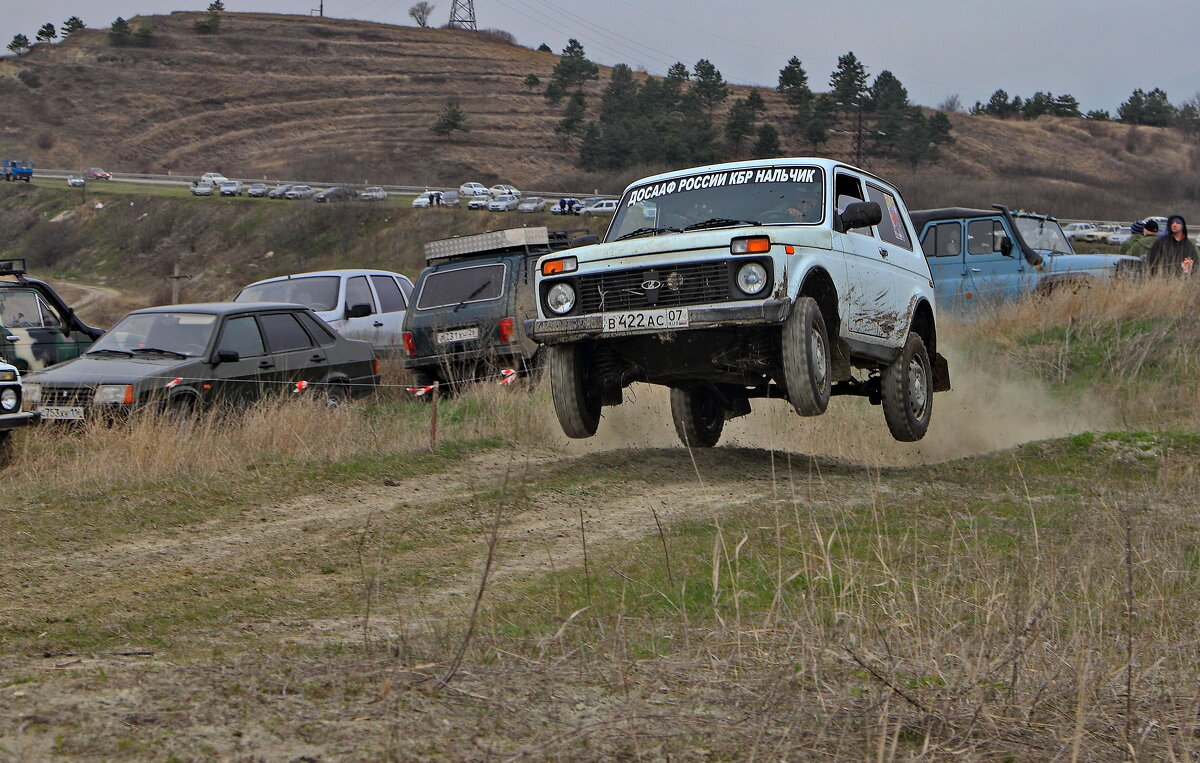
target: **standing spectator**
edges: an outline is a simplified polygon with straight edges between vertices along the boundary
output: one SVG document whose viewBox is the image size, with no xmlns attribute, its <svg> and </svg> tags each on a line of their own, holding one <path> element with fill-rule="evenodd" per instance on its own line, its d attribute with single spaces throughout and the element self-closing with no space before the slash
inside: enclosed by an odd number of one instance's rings
<svg viewBox="0 0 1200 763">
<path fill-rule="evenodd" d="M 1191 276 L 1197 255 L 1196 248 L 1188 238 L 1185 219 L 1178 215 L 1173 215 L 1167 221 L 1167 234 L 1156 241 L 1150 249 L 1145 260 L 1151 275 Z"/>
<path fill-rule="evenodd" d="M 1129 239 L 1121 245 L 1120 254 L 1134 256 L 1144 259 L 1148 251 L 1157 240 L 1158 225 L 1156 221 L 1151 220 L 1146 222 L 1140 221 L 1134 222 L 1131 227 L 1132 234 Z"/>
</svg>

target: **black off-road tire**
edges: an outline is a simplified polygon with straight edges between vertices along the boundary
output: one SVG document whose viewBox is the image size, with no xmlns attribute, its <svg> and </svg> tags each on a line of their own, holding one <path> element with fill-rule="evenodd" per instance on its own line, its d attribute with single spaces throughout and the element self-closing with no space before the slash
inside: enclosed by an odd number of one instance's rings
<svg viewBox="0 0 1200 763">
<path fill-rule="evenodd" d="M 590 377 L 590 366 L 584 345 L 568 343 L 544 348 L 551 381 L 552 397 L 557 417 L 564 432 L 568 437 L 579 439 L 593 436 L 597 431 L 601 410 L 601 390 L 592 388 Z"/>
<path fill-rule="evenodd" d="M 672 418 L 677 434 L 684 445 L 691 447 L 714 447 L 720 439 L 725 421 L 724 408 L 717 396 L 709 389 L 702 387 L 672 388 L 670 394 Z"/>
<path fill-rule="evenodd" d="M 807 296 L 799 296 L 796 301 L 782 330 L 782 361 L 785 383 L 789 400 L 798 414 L 802 416 L 815 416 L 824 413 L 827 408 L 831 392 L 831 350 L 824 316 L 815 300 Z"/>
<path fill-rule="evenodd" d="M 325 406 L 329 409 L 340 407 L 352 401 L 353 398 L 351 390 L 347 382 L 342 381 L 329 384 L 326 388 L 325 393 Z"/>
<path fill-rule="evenodd" d="M 933 399 L 933 380 L 930 359 L 922 337 L 911 331 L 901 353 L 881 374 L 882 407 L 889 430 L 896 441 L 913 442 L 922 439 L 928 428 L 932 413 Z"/>
</svg>

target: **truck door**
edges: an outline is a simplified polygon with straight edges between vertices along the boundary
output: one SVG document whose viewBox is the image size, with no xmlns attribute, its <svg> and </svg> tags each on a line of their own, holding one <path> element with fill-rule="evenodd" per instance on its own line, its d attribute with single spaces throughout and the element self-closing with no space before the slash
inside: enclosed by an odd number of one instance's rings
<svg viewBox="0 0 1200 763">
<path fill-rule="evenodd" d="M 939 308 L 955 311 L 970 309 L 975 292 L 972 274 L 966 263 L 966 256 L 962 245 L 963 237 L 962 222 L 955 220 L 927 226 L 923 232 L 922 247 L 934 279 Z"/>
<path fill-rule="evenodd" d="M 928 280 L 927 265 L 919 248 L 915 246 L 911 224 L 906 220 L 896 192 L 869 181 L 867 185 L 867 200 L 878 204 L 881 211 L 881 221 L 875 228 L 879 253 L 886 268 L 890 269 L 892 286 L 889 310 L 891 314 L 881 320 L 882 335 L 898 343 L 903 340 L 909 328 L 907 318 L 910 312 L 909 302 L 913 293 L 899 285 Z"/>
<path fill-rule="evenodd" d="M 966 264 L 972 274 L 975 291 L 975 301 L 991 304 L 1015 299 L 1031 290 L 1026 281 L 1031 275 L 1028 263 L 1017 253 L 1012 245 L 1012 239 L 1000 217 L 967 220 Z"/>
<path fill-rule="evenodd" d="M 873 228 L 859 228 L 840 234 L 834 233 L 834 246 L 844 252 L 847 270 L 848 292 L 846 296 L 849 314 L 844 317 L 849 331 L 876 337 L 891 335 L 897 313 L 895 304 L 895 277 L 892 267 L 886 262 L 887 250 L 876 236 Z M 865 200 L 861 180 L 846 173 L 838 173 L 835 182 L 835 195 L 836 207 L 839 214 L 851 203 Z"/>
</svg>

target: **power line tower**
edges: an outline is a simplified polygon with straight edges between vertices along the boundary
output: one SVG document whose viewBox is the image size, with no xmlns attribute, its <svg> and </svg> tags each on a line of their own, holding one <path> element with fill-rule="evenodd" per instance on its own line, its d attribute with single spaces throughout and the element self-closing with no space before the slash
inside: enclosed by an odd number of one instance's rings
<svg viewBox="0 0 1200 763">
<path fill-rule="evenodd" d="M 453 0 L 448 27 L 452 27 L 472 30 L 477 32 L 477 26 L 474 5 L 474 0 Z"/>
</svg>

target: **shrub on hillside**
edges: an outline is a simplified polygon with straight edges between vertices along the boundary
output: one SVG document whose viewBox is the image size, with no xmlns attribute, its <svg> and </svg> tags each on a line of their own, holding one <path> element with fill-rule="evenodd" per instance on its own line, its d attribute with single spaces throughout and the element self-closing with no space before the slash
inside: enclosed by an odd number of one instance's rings
<svg viewBox="0 0 1200 763">
<path fill-rule="evenodd" d="M 31 89 L 35 89 L 41 86 L 41 80 L 37 73 L 27 69 L 21 69 L 17 74 L 17 78 L 24 84 Z"/>
<path fill-rule="evenodd" d="M 517 45 L 517 41 L 514 35 L 504 30 L 498 29 L 485 29 L 477 31 L 479 35 L 489 40 L 510 45 Z"/>
</svg>

